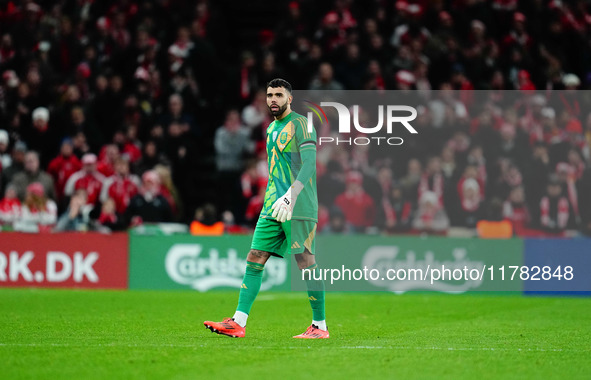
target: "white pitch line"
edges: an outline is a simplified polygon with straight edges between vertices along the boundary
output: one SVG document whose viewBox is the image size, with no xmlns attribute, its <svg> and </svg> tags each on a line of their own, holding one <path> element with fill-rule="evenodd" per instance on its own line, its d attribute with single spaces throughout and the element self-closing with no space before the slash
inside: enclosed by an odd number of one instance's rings
<svg viewBox="0 0 591 380">
<path fill-rule="evenodd" d="M 431 350 L 454 351 L 502 351 L 535 352 L 561 352 L 566 350 L 561 349 L 532 348 L 510 348 L 502 347 L 498 348 L 488 347 L 424 347 L 398 346 L 342 346 L 343 349 L 377 349 L 400 350 Z M 587 350 L 567 350 L 569 352 L 587 352 Z"/>
<path fill-rule="evenodd" d="M 330 349 L 348 349 L 371 350 L 408 350 L 425 351 L 429 350 L 450 351 L 489 351 L 512 352 L 588 352 L 591 350 L 574 350 L 570 349 L 566 350 L 553 348 L 527 348 L 487 347 L 446 347 L 428 346 L 424 347 L 402 346 L 331 346 Z M 209 345 L 199 344 L 129 344 L 121 343 L 91 344 L 87 345 L 81 344 L 55 343 L 0 343 L 0 347 L 76 347 L 80 348 L 101 347 L 149 348 L 202 348 L 215 346 L 213 344 Z M 234 350 L 242 348 L 247 349 L 276 349 L 280 348 L 287 349 L 309 349 L 313 346 L 239 346 L 235 346 Z"/>
</svg>

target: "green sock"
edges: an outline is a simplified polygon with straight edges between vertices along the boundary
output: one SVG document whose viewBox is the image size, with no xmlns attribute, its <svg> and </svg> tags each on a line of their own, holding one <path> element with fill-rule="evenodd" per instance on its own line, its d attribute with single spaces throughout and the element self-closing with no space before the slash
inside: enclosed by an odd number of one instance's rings
<svg viewBox="0 0 591 380">
<path fill-rule="evenodd" d="M 246 269 L 240 291 L 237 311 L 249 314 L 254 301 L 258 294 L 262 283 L 264 265 L 262 264 L 247 261 Z"/>
<path fill-rule="evenodd" d="M 319 269 L 315 263 L 309 267 L 304 269 L 308 269 L 312 272 L 309 279 L 307 275 L 305 276 L 308 290 L 308 299 L 309 299 L 313 314 L 313 321 L 325 321 L 325 290 L 324 283 L 323 279 L 315 280 L 314 277 L 321 278 Z"/>
</svg>

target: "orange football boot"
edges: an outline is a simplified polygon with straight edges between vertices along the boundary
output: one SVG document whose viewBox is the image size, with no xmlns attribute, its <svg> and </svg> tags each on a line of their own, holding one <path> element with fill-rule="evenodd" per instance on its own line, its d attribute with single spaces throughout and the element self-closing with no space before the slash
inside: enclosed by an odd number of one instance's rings
<svg viewBox="0 0 591 380">
<path fill-rule="evenodd" d="M 231 318 L 227 318 L 220 322 L 204 321 L 205 327 L 215 333 L 228 336 L 230 337 L 241 338 L 245 337 L 245 329 L 246 328 L 242 327 Z"/>
<path fill-rule="evenodd" d="M 319 329 L 317 326 L 312 324 L 305 332 L 299 335 L 293 337 L 293 338 L 310 339 L 328 339 L 329 337 L 329 332 L 324 330 Z"/>
</svg>

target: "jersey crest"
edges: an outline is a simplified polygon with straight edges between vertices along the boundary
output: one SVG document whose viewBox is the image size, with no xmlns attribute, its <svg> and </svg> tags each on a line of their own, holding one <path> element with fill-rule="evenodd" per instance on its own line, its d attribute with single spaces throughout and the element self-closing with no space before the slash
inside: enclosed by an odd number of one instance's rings
<svg viewBox="0 0 591 380">
<path fill-rule="evenodd" d="M 283 151 L 287 145 L 291 140 L 294 134 L 294 127 L 293 122 L 289 121 L 279 134 L 279 138 L 276 142 L 278 147 L 280 151 Z"/>
</svg>

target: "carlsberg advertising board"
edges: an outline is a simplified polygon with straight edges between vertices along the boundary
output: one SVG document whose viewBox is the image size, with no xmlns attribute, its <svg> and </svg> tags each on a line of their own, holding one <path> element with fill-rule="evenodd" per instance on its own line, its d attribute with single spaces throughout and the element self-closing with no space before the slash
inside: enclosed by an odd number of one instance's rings
<svg viewBox="0 0 591 380">
<path fill-rule="evenodd" d="M 459 293 L 471 291 L 521 291 L 523 286 L 519 279 L 509 280 L 509 267 L 523 265 L 523 241 L 519 239 L 495 240 L 439 238 L 364 236 L 321 236 L 317 238 L 317 262 L 323 273 L 327 291 L 378 291 L 400 293 L 411 291 L 429 291 Z M 159 236 L 146 236 L 130 235 L 130 289 L 191 289 L 203 292 L 218 289 L 240 288 L 251 241 L 251 236 L 198 237 L 187 235 Z M 281 259 L 273 257 L 266 263 L 261 290 L 306 291 L 306 283 L 302 279 L 302 273 L 290 262 L 291 258 Z M 506 267 L 507 278 L 500 279 L 500 267 Z"/>
<path fill-rule="evenodd" d="M 235 288 L 240 288 L 246 264 L 246 258 L 251 242 L 251 236 L 207 237 L 199 237 L 188 235 L 156 236 L 148 236 L 130 235 L 130 274 L 129 289 L 192 289 L 203 292 L 214 289 Z M 288 261 L 276 258 L 271 258 L 266 265 L 261 290 L 289 290 L 288 269 Z"/>
<path fill-rule="evenodd" d="M 473 239 L 438 237 L 362 236 L 320 236 L 316 242 L 317 261 L 328 291 L 382 291 L 398 293 L 413 291 L 430 291 L 450 293 L 462 293 L 472 291 L 489 291 L 498 292 L 523 290 L 523 285 L 518 276 L 510 277 L 509 267 L 520 267 L 523 263 L 523 241 L 519 239 L 497 240 Z M 302 291 L 307 288 L 297 268 L 291 268 L 291 290 Z M 506 273 L 501 279 L 502 271 Z"/>
</svg>

